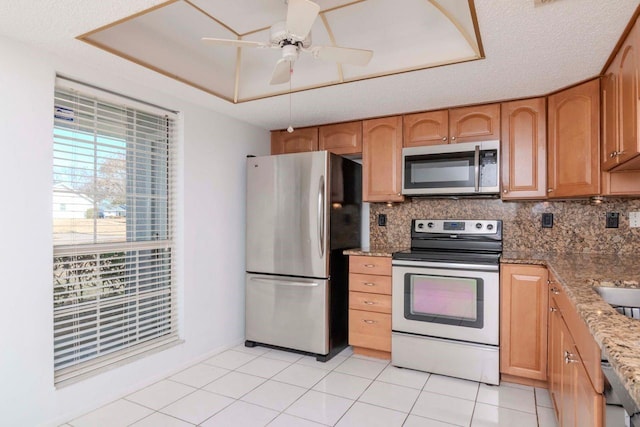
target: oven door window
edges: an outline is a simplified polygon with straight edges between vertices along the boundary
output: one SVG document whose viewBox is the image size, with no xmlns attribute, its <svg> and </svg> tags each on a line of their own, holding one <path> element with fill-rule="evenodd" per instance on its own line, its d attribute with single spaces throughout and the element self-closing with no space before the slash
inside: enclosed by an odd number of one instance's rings
<svg viewBox="0 0 640 427">
<path fill-rule="evenodd" d="M 483 325 L 483 295 L 484 281 L 480 278 L 458 277 L 411 274 L 405 274 L 404 313 L 406 319 L 432 323 L 446 324 L 481 329 Z"/>
</svg>

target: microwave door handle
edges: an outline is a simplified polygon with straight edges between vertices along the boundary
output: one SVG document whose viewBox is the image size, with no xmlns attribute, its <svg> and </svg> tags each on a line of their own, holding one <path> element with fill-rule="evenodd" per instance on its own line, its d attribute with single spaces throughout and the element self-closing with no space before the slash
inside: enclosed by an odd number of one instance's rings
<svg viewBox="0 0 640 427">
<path fill-rule="evenodd" d="M 475 173 L 475 192 L 477 193 L 479 192 L 480 180 L 480 163 L 479 165 L 480 157 L 480 146 L 476 144 L 475 149 L 474 161 Z"/>
</svg>

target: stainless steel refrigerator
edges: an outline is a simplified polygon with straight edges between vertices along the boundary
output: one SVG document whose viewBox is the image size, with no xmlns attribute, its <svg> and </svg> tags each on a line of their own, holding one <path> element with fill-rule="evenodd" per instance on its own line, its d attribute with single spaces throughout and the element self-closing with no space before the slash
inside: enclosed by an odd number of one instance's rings
<svg viewBox="0 0 640 427">
<path fill-rule="evenodd" d="M 328 360 L 347 345 L 348 325 L 348 260 L 342 250 L 360 246 L 360 233 L 362 197 L 361 165 L 351 160 L 323 151 L 247 158 L 246 288 L 245 346 L 266 345 L 315 355 L 318 360 Z"/>
</svg>

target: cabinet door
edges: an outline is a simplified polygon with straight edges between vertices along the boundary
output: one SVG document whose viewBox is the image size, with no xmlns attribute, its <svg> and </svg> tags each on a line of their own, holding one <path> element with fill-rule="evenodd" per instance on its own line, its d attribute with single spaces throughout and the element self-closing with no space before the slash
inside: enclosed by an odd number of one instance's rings
<svg viewBox="0 0 640 427">
<path fill-rule="evenodd" d="M 548 337 L 548 375 L 549 391 L 554 407 L 557 420 L 559 417 L 561 406 L 561 386 L 562 366 L 563 362 L 562 355 L 562 331 L 560 327 L 562 320 L 558 307 L 553 298 L 549 298 Z"/>
<path fill-rule="evenodd" d="M 599 122 L 599 80 L 594 80 L 552 95 L 548 97 L 548 196 L 555 198 L 592 196 L 600 194 Z"/>
<path fill-rule="evenodd" d="M 527 378 L 546 381 L 547 377 L 547 314 L 548 310 L 547 269 L 540 266 L 517 265 L 503 264 L 501 268 L 501 285 L 500 368 L 501 373 Z"/>
<path fill-rule="evenodd" d="M 602 135 L 601 166 L 603 171 L 608 171 L 618 164 L 618 158 L 616 155 L 618 148 L 618 77 L 615 71 L 618 65 L 618 57 L 614 62 L 601 80 L 602 122 Z"/>
<path fill-rule="evenodd" d="M 272 131 L 271 136 L 271 154 L 279 154 L 303 152 L 314 151 L 318 150 L 318 127 L 313 127 L 311 128 L 303 128 L 294 130 L 294 132 L 290 133 L 285 130 L 283 131 Z"/>
<path fill-rule="evenodd" d="M 363 200 L 367 202 L 398 202 L 403 200 L 401 189 L 402 133 L 402 116 L 390 117 L 363 121 Z"/>
<path fill-rule="evenodd" d="M 339 124 L 322 126 L 319 129 L 319 150 L 327 150 L 333 153 L 342 155 L 345 154 L 360 154 L 362 151 L 362 121 L 342 123 Z"/>
<path fill-rule="evenodd" d="M 407 147 L 448 144 L 448 110 L 435 111 L 406 115 L 403 116 L 403 124 L 404 128 L 403 141 L 403 146 Z"/>
<path fill-rule="evenodd" d="M 628 36 L 618 55 L 620 59 L 618 71 L 619 81 L 619 149 L 616 156 L 620 165 L 616 170 L 620 170 L 629 168 L 624 163 L 630 159 L 637 156 L 640 152 L 640 142 L 638 139 L 638 102 L 639 98 L 638 87 L 638 64 L 639 60 L 638 55 L 639 43 L 638 36 L 639 28 L 637 23 Z"/>
<path fill-rule="evenodd" d="M 501 107 L 502 113 L 502 199 L 506 200 L 525 199 L 531 198 L 538 199 L 546 197 L 546 105 L 544 97 L 526 100 L 503 103 Z"/>
<path fill-rule="evenodd" d="M 458 108 L 449 110 L 449 135 L 451 143 L 472 142 L 487 140 L 500 140 L 500 104 L 490 104 L 477 106 Z"/>
<path fill-rule="evenodd" d="M 602 427 L 603 423 L 603 410 L 604 404 L 602 394 L 596 393 L 589 379 L 587 372 L 581 362 L 579 355 L 575 354 L 566 361 L 572 364 L 575 371 L 574 379 L 575 413 L 575 427 Z"/>
</svg>

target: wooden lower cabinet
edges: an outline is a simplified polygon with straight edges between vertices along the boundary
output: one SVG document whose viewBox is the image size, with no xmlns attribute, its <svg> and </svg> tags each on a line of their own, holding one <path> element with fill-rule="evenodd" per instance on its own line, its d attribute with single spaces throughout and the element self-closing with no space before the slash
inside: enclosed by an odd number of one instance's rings
<svg viewBox="0 0 640 427">
<path fill-rule="evenodd" d="M 391 258 L 387 257 L 357 256 L 350 256 L 349 265 L 349 344 L 353 347 L 354 353 L 381 358 L 390 359 L 391 345 Z"/>
<path fill-rule="evenodd" d="M 592 357 L 593 338 L 585 339 L 582 331 L 570 328 L 578 314 L 572 306 L 568 305 L 568 301 L 552 278 L 551 283 L 549 322 L 549 346 L 548 365 L 549 389 L 560 427 L 602 427 L 604 423 L 604 402 L 601 383 L 601 371 L 594 372 L 589 361 Z"/>
<path fill-rule="evenodd" d="M 500 340 L 500 371 L 503 376 L 510 375 L 509 380 L 516 380 L 510 376 L 543 382 L 547 380 L 547 315 L 548 309 L 547 268 L 537 265 L 509 264 L 501 264 L 501 290 L 500 313 L 501 317 Z"/>
</svg>

